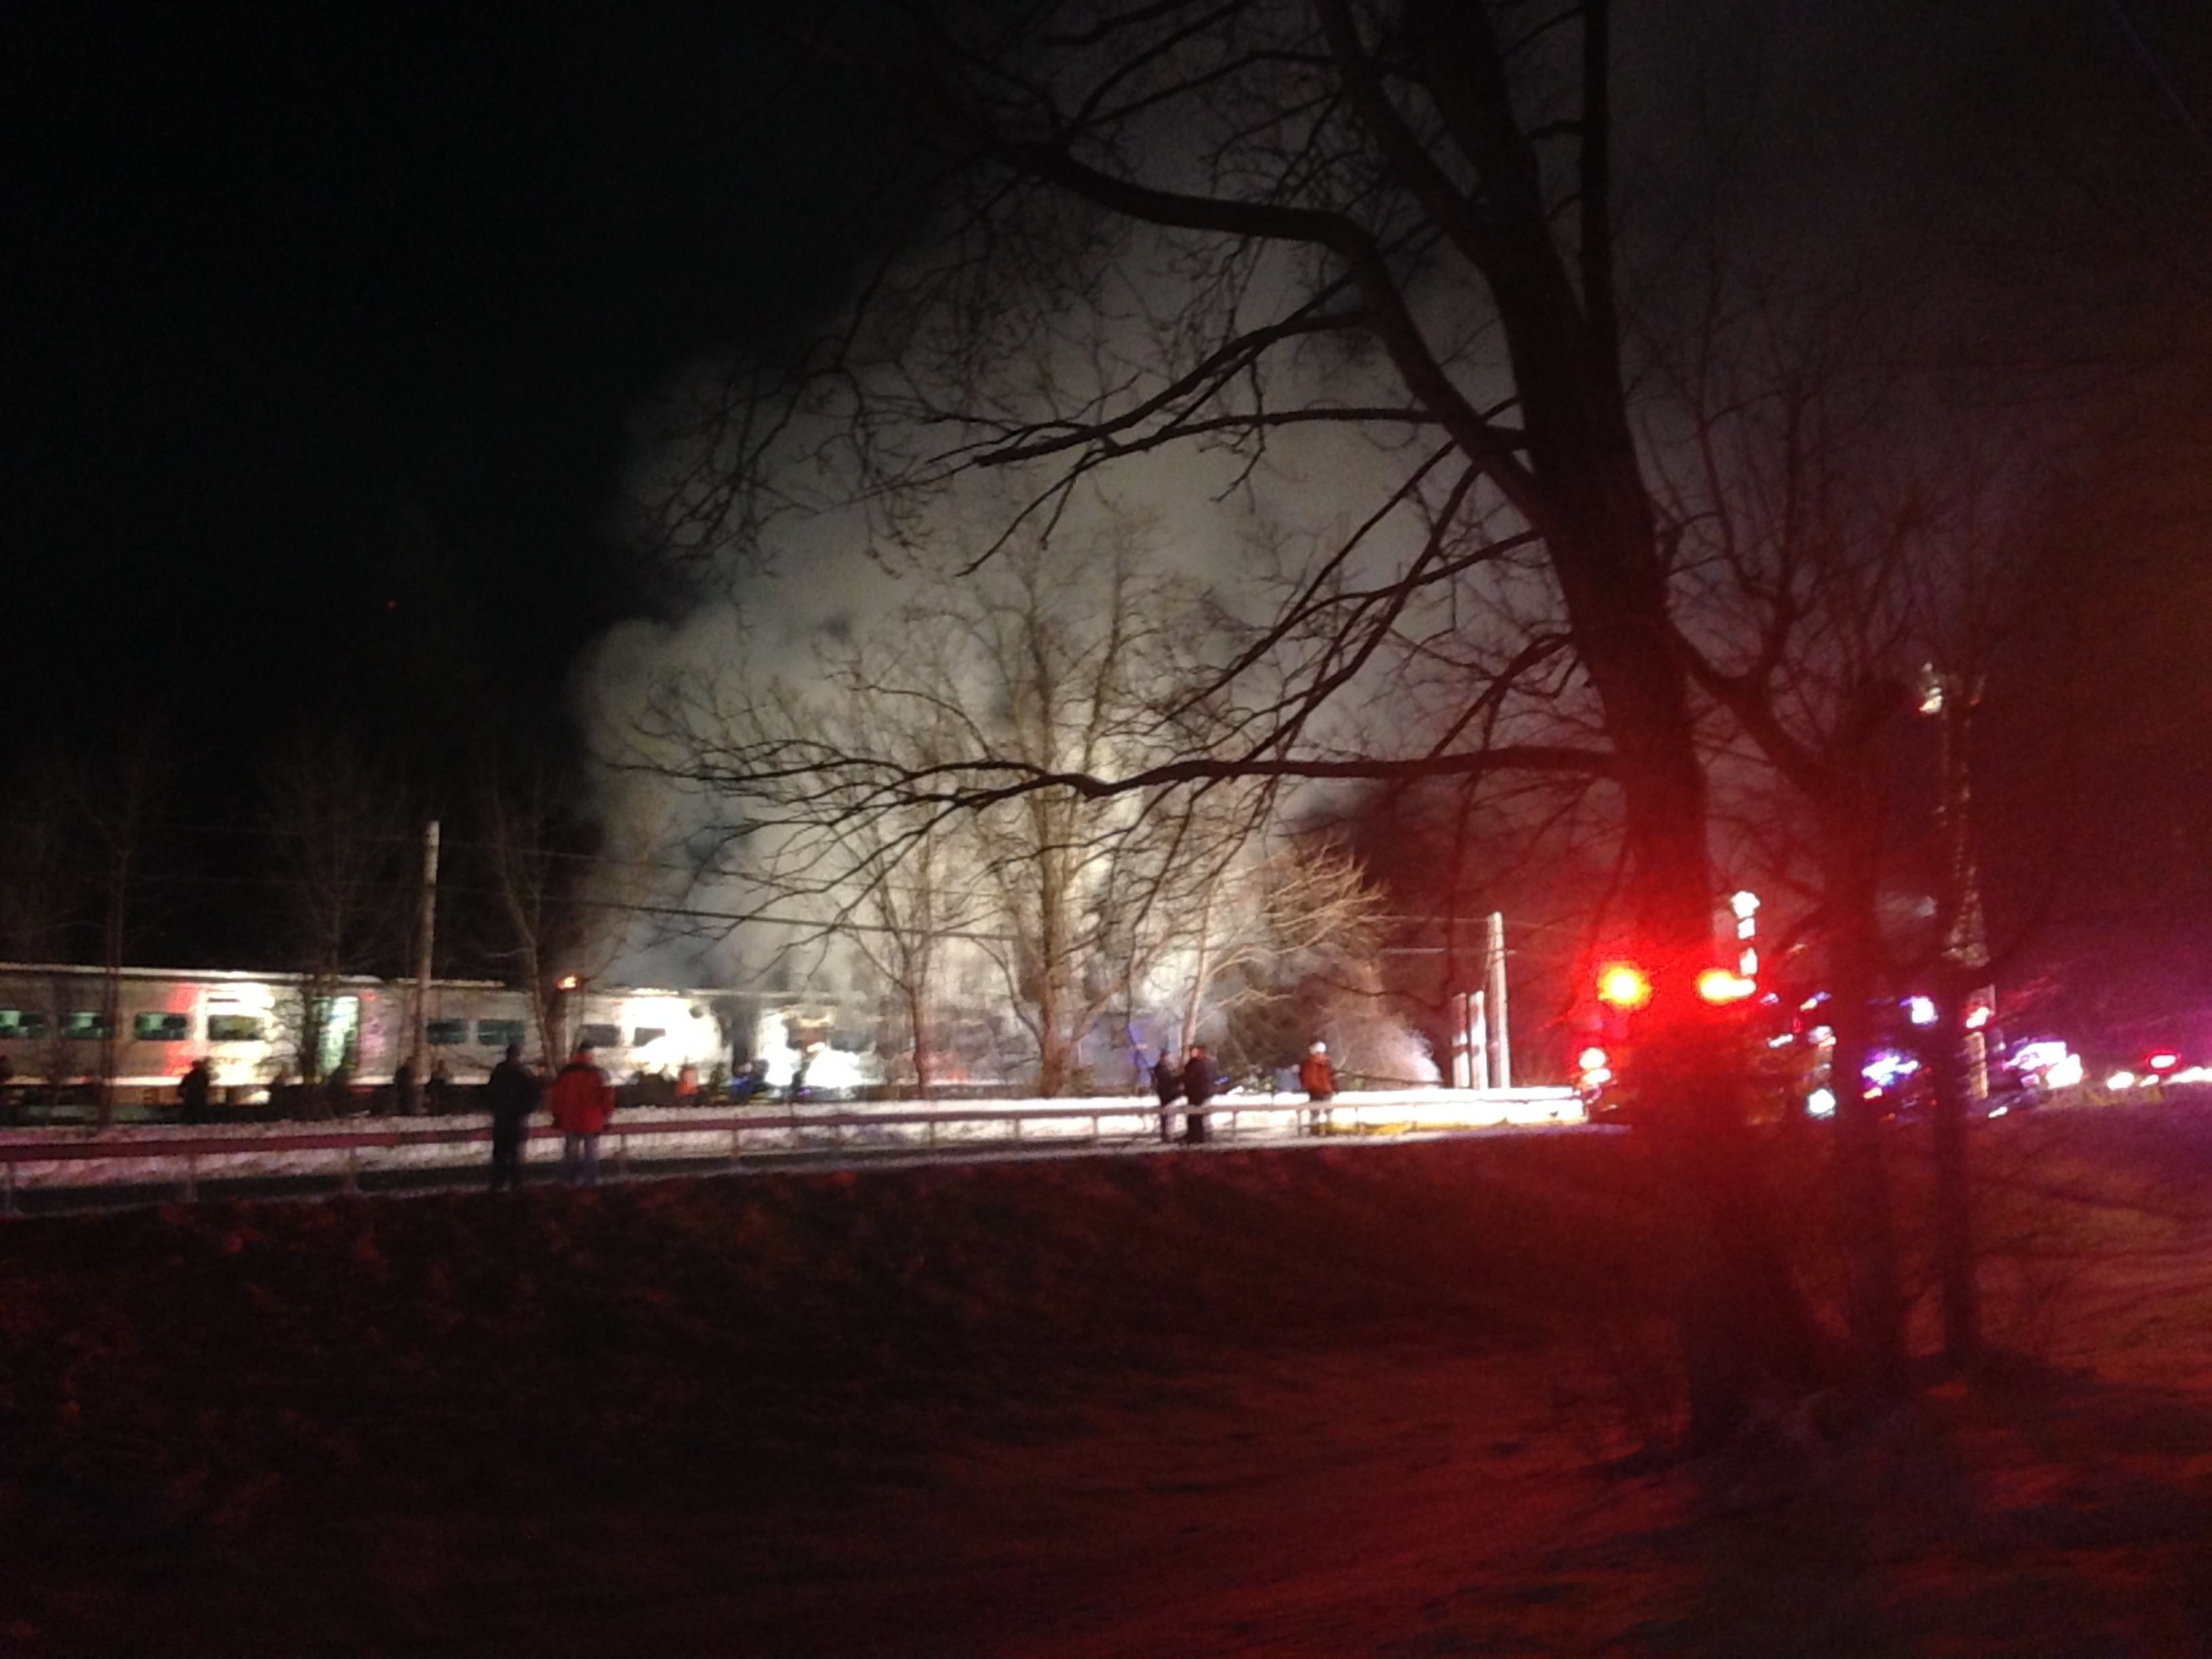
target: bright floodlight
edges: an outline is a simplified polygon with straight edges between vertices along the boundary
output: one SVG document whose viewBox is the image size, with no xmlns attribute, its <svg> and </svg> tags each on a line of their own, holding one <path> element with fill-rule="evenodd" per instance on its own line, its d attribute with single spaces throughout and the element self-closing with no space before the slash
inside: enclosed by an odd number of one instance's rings
<svg viewBox="0 0 2212 1659">
<path fill-rule="evenodd" d="M 1817 1117 L 1826 1117 L 1832 1115 L 1836 1109 L 1836 1097 L 1831 1090 L 1823 1087 L 1812 1090 L 1805 1098 L 1808 1115 Z"/>
<path fill-rule="evenodd" d="M 1610 1060 L 1607 1049 L 1593 1046 L 1582 1050 L 1577 1060 L 1579 1067 L 1586 1071 L 1606 1066 Z"/>
<path fill-rule="evenodd" d="M 1632 963 L 1619 962 L 1603 966 L 1598 975 L 1598 998 L 1610 1006 L 1626 1010 L 1639 1009 L 1648 1005 L 1652 997 L 1652 987 L 1648 976 Z"/>
<path fill-rule="evenodd" d="M 2172 1071 L 2178 1066 L 2179 1058 L 2177 1053 L 2168 1050 L 2159 1050 L 2146 1056 L 2146 1066 L 2151 1072 L 2162 1073 Z"/>
<path fill-rule="evenodd" d="M 1924 995 L 1914 995 L 1906 1000 L 1906 1009 L 1911 1024 L 1917 1027 L 1930 1026 L 1936 1023 L 1938 1012 L 1933 1000 Z"/>
<path fill-rule="evenodd" d="M 1739 1001 L 1756 994 L 1756 981 L 1728 969 L 1717 967 L 1705 970 L 1698 975 L 1696 983 L 1698 994 L 1708 1004 L 1720 1005 Z"/>
<path fill-rule="evenodd" d="M 2106 1088 L 2116 1091 L 2124 1091 L 2132 1088 L 2137 1080 L 2134 1072 L 2124 1070 L 2111 1073 L 2105 1080 Z"/>
</svg>

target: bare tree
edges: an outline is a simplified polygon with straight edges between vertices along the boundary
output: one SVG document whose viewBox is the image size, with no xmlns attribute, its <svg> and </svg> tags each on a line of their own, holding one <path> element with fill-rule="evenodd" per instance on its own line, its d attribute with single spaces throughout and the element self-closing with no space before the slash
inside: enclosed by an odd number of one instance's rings
<svg viewBox="0 0 2212 1659">
<path fill-rule="evenodd" d="M 332 1032 L 330 1024 L 339 980 L 399 959 L 413 892 L 410 880 L 411 817 L 396 775 L 342 741 L 297 743 L 269 766 L 264 785 L 300 981 L 295 1006 L 283 1016 L 299 1075 L 311 1102 L 319 1102 Z"/>
<path fill-rule="evenodd" d="M 647 853 L 608 844 L 605 834 L 590 834 L 570 804 L 576 792 L 538 771 L 504 776 L 488 773 L 478 799 L 481 841 L 473 850 L 486 876 L 500 939 L 492 954 L 507 964 L 510 978 L 528 988 L 540 1052 L 548 1066 L 558 1064 L 566 1046 L 562 1014 L 568 989 L 597 981 L 608 973 L 637 929 L 637 923 L 667 908 L 657 902 L 658 890 L 672 878 Z"/>
<path fill-rule="evenodd" d="M 731 832 L 747 880 L 774 900 L 780 915 L 811 915 L 817 931 L 846 936 L 903 999 L 911 1032 L 927 1030 L 930 989 L 963 957 L 991 963 L 1034 1055 L 1040 1088 L 1056 1094 L 1081 1081 L 1083 1051 L 1110 1006 L 1128 1003 L 1171 951 L 1196 960 L 1196 982 L 1180 994 L 1194 1018 L 1211 978 L 1206 961 L 1261 897 L 1261 885 L 1238 873 L 1272 799 L 1265 787 L 1243 783 L 1097 804 L 1075 787 L 1008 789 L 997 800 L 935 796 L 933 779 L 964 777 L 978 758 L 1035 776 L 1085 775 L 1180 748 L 1200 712 L 1159 704 L 1158 689 L 1177 683 L 1181 636 L 1210 624 L 1200 599 L 1138 557 L 1124 537 L 1074 556 L 1036 546 L 1010 550 L 993 568 L 895 613 L 879 629 L 821 650 L 805 690 L 783 682 L 744 691 L 711 671 L 667 685 L 646 741 L 689 781 L 742 808 Z"/>
<path fill-rule="evenodd" d="M 2022 481 L 2052 476 L 2049 450 L 2014 431 L 1987 387 L 1913 368 L 1895 333 L 1887 361 L 1868 363 L 1861 343 L 1874 321 L 1847 297 L 1802 287 L 1788 301 L 1723 304 L 1717 283 L 1705 334 L 1693 342 L 1674 406 L 1686 416 L 1685 441 L 1663 448 L 1669 521 L 1679 527 L 1677 647 L 1696 684 L 1728 714 L 1733 733 L 1717 763 L 1722 798 L 1751 796 L 1741 819 L 1752 854 L 1783 866 L 1802 856 L 1813 910 L 1799 931 L 1820 945 L 1832 1028 L 1838 1181 L 1852 1219 L 1852 1326 L 1857 1355 L 1872 1386 L 1893 1394 L 1905 1386 L 1904 1315 L 1878 1114 L 1859 1083 L 1877 1034 L 1872 1010 L 1911 976 L 1912 945 L 1884 935 L 1884 887 L 1916 878 L 1936 897 L 1944 922 L 1918 946 L 1922 969 L 1936 969 L 1935 940 L 1948 941 L 1942 958 L 1985 970 L 1986 951 L 1957 949 L 1961 934 L 1979 932 L 1965 840 L 1965 744 L 1948 742 L 1942 768 L 1946 847 L 1930 859 L 1924 833 L 1901 832 L 1890 781 L 1929 663 L 1972 665 L 1959 680 L 1972 682 L 2001 636 L 2032 496 Z M 1947 1303 L 1959 1312 L 1946 1343 L 1956 1358 L 1971 1349 L 1971 1267 L 1960 1114 L 1948 1102 L 1936 1124 Z M 1947 1009 L 1963 1000 L 1945 970 Z"/>
<path fill-rule="evenodd" d="M 86 833 L 90 850 L 88 867 L 100 904 L 103 999 L 98 1030 L 98 1127 L 104 1130 L 112 1121 L 121 1015 L 121 972 L 132 943 L 133 907 L 148 847 L 152 816 L 171 772 L 158 728 L 150 727 L 131 735 L 114 752 L 111 765 L 102 772 L 75 768 L 65 775 L 75 786 L 75 816 Z"/>
<path fill-rule="evenodd" d="M 1235 780 L 1480 778 L 1535 772 L 1605 780 L 1621 825 L 1626 905 L 1662 971 L 1660 1009 L 1693 1011 L 1690 979 L 1713 946 L 1706 793 L 1689 677 L 1671 622 L 1670 552 L 1631 414 L 1613 197 L 1613 7 L 1595 0 L 1549 12 L 1452 0 L 1175 1 L 1136 8 L 1040 3 L 1015 20 L 919 4 L 884 88 L 944 149 L 943 211 L 926 246 L 891 262 L 810 358 L 773 374 L 749 371 L 703 401 L 709 423 L 659 503 L 673 543 L 754 544 L 793 501 L 794 453 L 819 460 L 896 533 L 973 475 L 1003 477 L 1017 504 L 977 557 L 1066 526 L 1081 487 L 1158 476 L 1177 457 L 1226 493 L 1248 496 L 1278 456 L 1328 469 L 1340 487 L 1299 532 L 1300 553 L 1270 613 L 1212 655 L 1187 696 L 1216 700 L 1231 719 L 1173 757 L 1114 750 L 1084 765 L 995 752 L 902 781 L 899 799 L 994 812 L 1034 796 L 1040 823 L 1064 802 L 1139 799 Z M 1680 1141 L 1685 1190 L 1707 1222 L 1692 1336 L 1692 1439 L 1710 1442 L 1740 1421 L 1761 1375 L 1793 1388 L 1818 1376 L 1802 1304 L 1743 1218 L 1757 1165 L 1737 1142 L 1738 1075 L 1686 1018 L 1650 1057 Z M 741 793 L 761 776 L 750 763 L 722 781 Z"/>
<path fill-rule="evenodd" d="M 1379 919 L 1383 907 L 1354 860 L 1340 852 L 1291 842 L 1269 851 L 1250 836 L 1232 866 L 1208 887 L 1187 953 L 1190 967 L 1182 1033 L 1184 1047 L 1197 1038 L 1202 1020 L 1229 1021 L 1245 1006 L 1279 996 L 1282 986 L 1304 975 L 1341 970 L 1346 979 L 1370 963 L 1379 939 Z"/>
<path fill-rule="evenodd" d="M 26 767 L 13 808 L 0 822 L 0 960 L 25 964 L 65 964 L 74 951 L 86 891 L 82 838 L 73 816 L 80 793 L 70 769 L 59 756 L 46 755 Z M 52 1097 L 83 1071 L 78 1042 L 71 1037 L 68 1025 L 75 975 L 57 972 L 11 976 L 8 988 L 11 1001 L 39 1025 L 40 1076 Z"/>
</svg>

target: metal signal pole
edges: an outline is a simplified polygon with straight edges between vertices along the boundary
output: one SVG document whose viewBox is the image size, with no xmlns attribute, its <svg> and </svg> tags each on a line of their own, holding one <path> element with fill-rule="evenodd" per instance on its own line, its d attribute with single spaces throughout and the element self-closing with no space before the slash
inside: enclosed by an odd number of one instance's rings
<svg viewBox="0 0 2212 1659">
<path fill-rule="evenodd" d="M 418 1089 L 424 1077 L 426 1030 L 434 954 L 436 890 L 440 844 L 440 823 L 431 819 L 426 829 L 416 937 L 416 972 L 410 1054 Z"/>
<path fill-rule="evenodd" d="M 1488 1073 L 1490 1086 L 1504 1090 L 1512 1086 L 1504 927 L 1502 912 L 1492 912 L 1487 918 L 1486 1012 L 1487 1018 Z"/>
</svg>

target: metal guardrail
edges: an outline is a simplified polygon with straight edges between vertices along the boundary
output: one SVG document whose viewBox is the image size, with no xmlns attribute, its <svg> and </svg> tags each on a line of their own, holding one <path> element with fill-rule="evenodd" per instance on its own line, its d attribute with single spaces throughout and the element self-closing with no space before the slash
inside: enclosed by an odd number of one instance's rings
<svg viewBox="0 0 2212 1659">
<path fill-rule="evenodd" d="M 346 1152 L 349 1158 L 339 1176 L 341 1190 L 358 1190 L 359 1153 L 410 1146 L 489 1144 L 493 1135 L 488 1122 L 440 1127 L 325 1130 L 247 1136 L 180 1135 L 38 1141 L 0 1141 L 0 1213 L 15 1213 L 19 1167 L 26 1164 L 150 1160 L 181 1161 L 180 1194 L 187 1202 L 197 1199 L 201 1160 L 306 1152 Z M 739 1163 L 747 1138 L 793 1137 L 811 1131 L 828 1131 L 836 1146 L 855 1130 L 891 1127 L 923 1127 L 927 1148 L 939 1146 L 938 1130 L 946 1125 L 1001 1122 L 1009 1126 L 1008 1141 L 1019 1145 L 1024 1121 L 1089 1120 L 1091 1141 L 1103 1141 L 1106 1119 L 1139 1119 L 1142 1125 L 1122 1138 L 1140 1141 L 1158 1135 L 1158 1110 L 1137 1102 L 1102 1101 L 1096 1103 L 1021 1109 L 719 1115 L 612 1125 L 603 1133 L 618 1168 L 626 1166 L 630 1140 L 638 1137 L 728 1135 L 728 1162 Z M 526 1130 L 526 1140 L 559 1140 L 559 1127 L 533 1124 Z M 1239 1113 L 1284 1108 L 1208 1108 L 1209 1116 L 1228 1116 L 1232 1135 Z"/>
<path fill-rule="evenodd" d="M 867 1130 L 921 1128 L 922 1151 L 939 1149 L 941 1130 L 954 1126 L 1004 1124 L 1004 1139 L 963 1141 L 963 1146 L 1024 1145 L 1023 1125 L 1089 1122 L 1088 1142 L 1157 1142 L 1161 1133 L 1161 1110 L 1151 1102 L 1126 1097 L 1103 1097 L 1061 1105 L 985 1106 L 980 1103 L 954 1108 L 704 1114 L 612 1124 L 603 1134 L 618 1170 L 627 1170 L 632 1140 L 727 1135 L 726 1163 L 735 1168 L 744 1156 L 745 1143 L 783 1139 L 785 1151 L 799 1151 L 800 1135 L 827 1133 L 832 1151 Z M 493 1134 L 488 1121 L 436 1127 L 325 1129 L 246 1135 L 183 1134 L 77 1137 L 0 1141 L 0 1213 L 17 1212 L 18 1170 L 22 1165 L 140 1160 L 181 1164 L 175 1178 L 184 1200 L 197 1199 L 203 1161 L 295 1152 L 341 1152 L 348 1155 L 341 1170 L 297 1173 L 301 1178 L 333 1174 L 342 1191 L 358 1191 L 362 1153 L 417 1146 L 489 1144 Z M 1239 1137 L 1246 1117 L 1296 1118 L 1314 1109 L 1299 1097 L 1240 1099 L 1219 1097 L 1205 1109 L 1214 1133 L 1229 1140 Z M 1572 1091 L 1545 1089 L 1497 1092 L 1534 1103 L 1572 1103 Z M 536 1123 L 526 1128 L 526 1140 L 558 1140 L 559 1127 Z M 1130 1125 L 1109 1134 L 1106 1125 L 1115 1120 Z M 1357 1095 L 1338 1097 L 1339 1108 L 1358 1102 Z M 1188 1109 L 1179 1102 L 1170 1115 L 1181 1118 Z M 261 1172 L 234 1178 L 271 1178 Z M 696 1152 L 686 1161 L 707 1161 Z"/>
</svg>

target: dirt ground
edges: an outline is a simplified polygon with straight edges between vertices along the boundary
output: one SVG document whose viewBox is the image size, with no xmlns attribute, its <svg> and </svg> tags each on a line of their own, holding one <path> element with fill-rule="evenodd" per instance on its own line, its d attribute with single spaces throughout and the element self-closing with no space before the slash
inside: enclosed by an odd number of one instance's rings
<svg viewBox="0 0 2212 1659">
<path fill-rule="evenodd" d="M 813 1654 L 2189 1654 L 2212 1647 L 2212 1120 L 2174 1107 L 1994 1126 L 1981 1145 L 1990 1325 L 2005 1353 L 1983 1374 L 1869 1420 L 1831 1401 L 1787 1410 L 1741 1451 L 1691 1464 L 1633 1460 L 1675 1422 L 1662 1308 L 1674 1250 L 1668 1195 L 1629 1140 L 1573 1135 L 645 1183 L 594 1193 L 184 1208 L 0 1227 L 0 1651 L 9 1654 L 429 1652 Z M 1799 1270 L 1817 1297 L 1837 1276 L 1818 1145 L 1775 1150 Z M 1899 1141 L 1902 1213 L 1917 1213 L 1917 1149 Z"/>
</svg>

